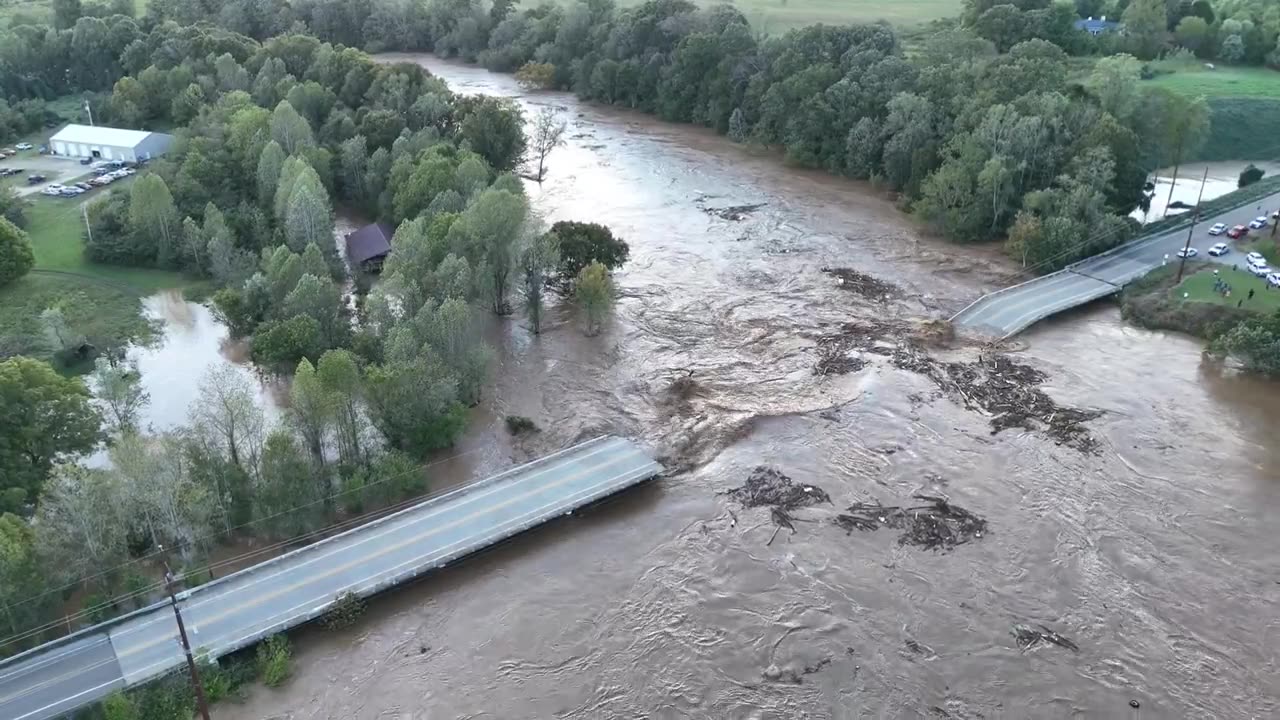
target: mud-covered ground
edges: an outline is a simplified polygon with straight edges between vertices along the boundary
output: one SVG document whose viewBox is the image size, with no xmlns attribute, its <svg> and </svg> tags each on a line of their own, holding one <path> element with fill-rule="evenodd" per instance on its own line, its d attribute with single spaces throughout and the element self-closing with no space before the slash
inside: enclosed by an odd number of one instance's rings
<svg viewBox="0 0 1280 720">
<path fill-rule="evenodd" d="M 493 323 L 496 383 L 457 457 L 434 468 L 437 486 L 461 482 L 601 432 L 624 434 L 644 443 L 672 472 L 584 514 L 550 524 L 375 601 L 354 629 L 302 632 L 290 684 L 215 710 L 221 720 L 259 718 L 719 718 L 1273 717 L 1280 713 L 1280 575 L 1276 561 L 1280 455 L 1272 447 L 1280 409 L 1275 387 L 1201 362 L 1197 341 L 1125 327 L 1107 305 L 1045 322 L 1005 348 L 950 337 L 935 320 L 962 306 L 1010 270 L 996 252 L 932 242 L 868 187 L 794 169 L 704 132 L 551 94 L 522 95 L 509 77 L 421 58 L 460 91 L 518 96 L 524 104 L 563 107 L 571 143 L 551 155 L 548 180 L 530 196 L 547 220 L 605 221 L 632 244 L 632 261 L 616 277 L 620 295 L 614 319 L 597 338 L 583 338 L 571 309 L 554 308 L 547 332 L 534 338 L 515 319 Z M 790 482 L 780 503 L 737 493 L 761 467 L 766 483 Z M 510 413 L 532 418 L 542 431 L 511 436 L 501 420 Z"/>
</svg>

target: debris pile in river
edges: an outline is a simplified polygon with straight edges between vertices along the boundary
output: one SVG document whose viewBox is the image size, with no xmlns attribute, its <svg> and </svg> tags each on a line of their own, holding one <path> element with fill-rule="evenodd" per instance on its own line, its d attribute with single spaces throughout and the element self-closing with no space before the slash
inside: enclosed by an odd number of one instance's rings
<svg viewBox="0 0 1280 720">
<path fill-rule="evenodd" d="M 1084 452 L 1096 452 L 1097 441 L 1083 424 L 1100 416 L 1101 412 L 1060 406 L 1041 389 L 1046 376 L 1031 366 L 1017 362 L 1005 355 L 985 352 L 975 361 L 941 361 L 925 350 L 925 346 L 945 346 L 951 334 L 947 323 L 897 323 L 876 319 L 845 322 L 838 331 L 817 337 L 817 360 L 812 368 L 815 375 L 843 374 L 860 370 L 869 362 L 868 354 L 888 356 L 895 367 L 928 377 L 942 393 L 969 409 L 981 412 L 989 417 L 992 435 L 1013 427 L 1046 431 L 1056 442 Z"/>
<path fill-rule="evenodd" d="M 682 415 L 686 415 L 692 412 L 691 400 L 702 394 L 702 387 L 694 377 L 694 369 L 682 369 L 680 374 L 670 380 L 665 388 L 661 402 Z"/>
<path fill-rule="evenodd" d="M 829 495 L 822 489 L 814 485 L 794 483 L 789 477 L 778 470 L 767 466 L 758 466 L 749 475 L 743 486 L 729 490 L 726 495 L 748 508 L 768 506 L 785 511 L 831 502 Z"/>
<path fill-rule="evenodd" d="M 724 220 L 736 222 L 742 220 L 759 209 L 766 206 L 766 203 L 736 205 L 721 207 L 708 207 L 703 205 L 701 209 L 706 213 L 720 218 Z"/>
<path fill-rule="evenodd" d="M 917 351 L 897 352 L 893 358 L 896 366 L 929 376 L 944 393 L 959 400 L 967 409 L 976 408 L 989 415 L 992 435 L 1016 426 L 1031 431 L 1043 429 L 1057 442 L 1090 453 L 1096 449 L 1097 441 L 1082 424 L 1100 416 L 1102 412 L 1061 407 L 1039 387 L 1045 378 L 1044 374 L 1028 365 L 1016 362 L 1004 355 L 984 354 L 975 362 L 939 362 Z"/>
<path fill-rule="evenodd" d="M 820 271 L 836 278 L 839 287 L 870 299 L 883 302 L 900 295 L 901 291 L 896 285 L 849 268 L 839 267 L 823 267 Z"/>
<path fill-rule="evenodd" d="M 853 504 L 834 518 L 834 522 L 851 534 L 854 530 L 871 531 L 884 527 L 903 531 L 898 540 L 901 545 L 911 545 L 925 549 L 946 551 L 974 539 L 981 538 L 985 532 L 987 523 L 984 519 L 939 497 L 923 495 L 912 496 L 928 504 L 908 507 L 885 506 L 876 501 Z"/>
<path fill-rule="evenodd" d="M 1026 651 L 1043 644 L 1051 644 L 1078 652 L 1079 648 L 1075 643 L 1043 625 L 1039 625 L 1035 628 L 1021 624 L 1016 624 L 1011 631 L 1020 649 Z"/>
</svg>

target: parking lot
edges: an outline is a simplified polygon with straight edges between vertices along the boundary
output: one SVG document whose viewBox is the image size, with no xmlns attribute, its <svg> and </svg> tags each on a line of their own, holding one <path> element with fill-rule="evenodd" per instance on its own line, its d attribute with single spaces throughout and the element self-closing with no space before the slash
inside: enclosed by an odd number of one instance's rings
<svg viewBox="0 0 1280 720">
<path fill-rule="evenodd" d="M 20 151 L 17 155 L 0 161 L 0 168 L 21 169 L 22 173 L 0 179 L 0 184 L 11 186 L 21 196 L 37 193 L 51 183 L 69 184 L 91 177 L 89 166 L 81 165 L 77 159 L 46 155 L 40 155 L 35 149 L 27 151 Z M 45 175 L 46 180 L 35 184 L 29 184 L 27 178 L 33 174 Z"/>
</svg>

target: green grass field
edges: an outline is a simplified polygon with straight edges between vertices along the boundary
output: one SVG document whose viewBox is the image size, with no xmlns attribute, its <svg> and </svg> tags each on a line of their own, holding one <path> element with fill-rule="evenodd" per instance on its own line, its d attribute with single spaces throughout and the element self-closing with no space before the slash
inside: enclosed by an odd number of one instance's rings
<svg viewBox="0 0 1280 720">
<path fill-rule="evenodd" d="M 1159 76 L 1149 82 L 1153 85 L 1164 87 L 1189 96 L 1204 96 L 1209 99 L 1245 97 L 1280 98 L 1280 72 L 1264 68 L 1228 67 L 1219 67 L 1215 70 L 1209 70 L 1200 66 L 1193 69 L 1181 70 L 1173 73 Z"/>
<path fill-rule="evenodd" d="M 829 24 L 846 24 L 856 22 L 870 22 L 883 19 L 902 27 L 920 26 L 933 20 L 958 15 L 963 4 L 960 0 L 727 0 L 746 16 L 755 30 L 773 34 L 780 34 L 794 28 L 820 23 Z M 692 0 L 699 6 L 718 4 L 719 0 Z M 644 0 L 618 0 L 623 6 L 640 4 Z M 541 0 L 521 0 L 522 7 L 532 7 Z"/>
<path fill-rule="evenodd" d="M 84 258 L 83 234 L 85 229 L 82 204 L 104 190 L 96 190 L 91 193 L 77 198 L 54 198 L 36 195 L 27 211 L 28 225 L 26 229 L 32 244 L 36 260 L 36 269 L 72 273 L 124 285 L 139 292 L 147 292 L 184 286 L 184 279 L 180 274 L 160 270 L 111 266 L 91 263 Z"/>
<path fill-rule="evenodd" d="M 1226 297 L 1214 291 L 1215 277 L 1212 272 L 1200 272 L 1185 278 L 1181 284 L 1171 290 L 1173 298 L 1182 302 L 1197 302 L 1236 307 L 1239 302 L 1243 300 L 1242 308 L 1261 312 L 1273 312 L 1280 308 L 1280 289 L 1268 289 L 1265 279 L 1256 277 L 1243 270 L 1234 271 L 1228 268 L 1220 271 L 1220 277 L 1231 286 L 1231 296 Z M 1250 290 L 1254 290 L 1254 297 L 1249 300 L 1248 295 Z M 1182 297 L 1184 292 L 1188 294 L 1187 299 Z"/>
</svg>

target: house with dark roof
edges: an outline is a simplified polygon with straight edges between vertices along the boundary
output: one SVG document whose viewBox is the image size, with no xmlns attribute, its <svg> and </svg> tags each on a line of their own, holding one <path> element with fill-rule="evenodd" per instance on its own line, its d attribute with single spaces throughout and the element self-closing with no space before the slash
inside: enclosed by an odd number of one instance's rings
<svg viewBox="0 0 1280 720">
<path fill-rule="evenodd" d="M 1075 21 L 1074 25 L 1077 30 L 1086 32 L 1093 36 L 1097 36 L 1114 31 L 1122 27 L 1120 23 L 1112 21 L 1107 21 L 1106 16 L 1102 16 L 1097 19 L 1090 17 L 1086 19 L 1080 19 Z"/>
<path fill-rule="evenodd" d="M 395 230 L 387 223 L 374 223 L 363 227 L 345 236 L 346 254 L 347 260 L 351 267 L 369 273 L 380 272 L 385 259 L 391 250 L 391 239 Z"/>
</svg>

